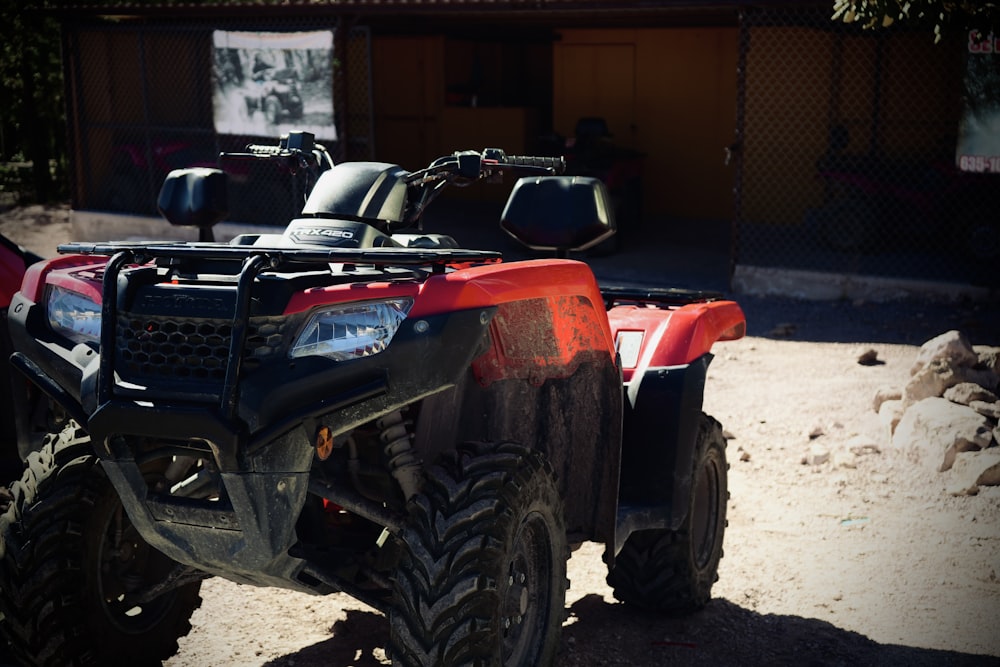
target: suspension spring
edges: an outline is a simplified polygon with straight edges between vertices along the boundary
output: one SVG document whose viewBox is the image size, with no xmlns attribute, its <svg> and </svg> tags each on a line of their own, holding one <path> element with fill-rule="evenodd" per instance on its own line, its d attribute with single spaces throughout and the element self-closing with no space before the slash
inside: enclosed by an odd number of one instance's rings
<svg viewBox="0 0 1000 667">
<path fill-rule="evenodd" d="M 388 460 L 390 472 L 398 484 L 405 498 L 409 500 L 419 492 L 424 480 L 423 462 L 412 449 L 411 436 L 401 412 L 397 410 L 376 421 L 376 425 L 380 431 L 380 440 L 383 444 L 383 450 Z"/>
</svg>

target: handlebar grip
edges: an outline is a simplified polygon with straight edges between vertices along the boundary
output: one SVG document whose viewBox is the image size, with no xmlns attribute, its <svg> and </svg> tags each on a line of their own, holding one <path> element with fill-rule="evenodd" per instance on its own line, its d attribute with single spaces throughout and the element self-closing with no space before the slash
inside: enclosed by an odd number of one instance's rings
<svg viewBox="0 0 1000 667">
<path fill-rule="evenodd" d="M 506 163 L 512 166 L 519 167 L 545 168 L 551 169 L 557 174 L 562 174 L 565 170 L 566 165 L 564 157 L 530 156 L 506 156 Z"/>
<path fill-rule="evenodd" d="M 250 154 L 271 156 L 272 155 L 280 155 L 284 149 L 279 146 L 267 145 L 248 144 L 246 147 L 246 151 Z"/>
</svg>

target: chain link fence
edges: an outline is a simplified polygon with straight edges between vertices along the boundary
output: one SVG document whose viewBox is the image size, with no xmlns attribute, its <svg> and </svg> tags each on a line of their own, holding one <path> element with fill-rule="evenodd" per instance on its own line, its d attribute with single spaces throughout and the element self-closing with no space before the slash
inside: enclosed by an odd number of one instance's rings
<svg viewBox="0 0 1000 667">
<path fill-rule="evenodd" d="M 736 186 L 738 218 L 738 262 L 743 265 L 990 285 L 996 285 L 1000 270 L 1000 174 L 962 172 L 956 166 L 956 144 L 962 117 L 967 48 L 958 35 L 935 44 L 930 31 L 867 30 L 830 21 L 829 13 L 799 10 L 747 11 L 741 27 L 738 121 L 741 167 Z"/>
<path fill-rule="evenodd" d="M 220 152 L 240 152 L 250 143 L 276 144 L 280 134 L 299 129 L 311 130 L 337 160 L 373 159 L 370 35 L 365 27 L 343 28 L 334 23 L 258 21 L 206 26 L 188 23 L 145 25 L 67 25 L 64 30 L 67 52 L 75 53 L 69 77 L 71 138 L 78 156 L 72 177 L 73 204 L 76 208 L 155 216 L 156 198 L 164 178 L 171 169 L 193 166 L 222 167 L 229 175 L 230 222 L 283 225 L 302 207 L 302 186 L 295 175 L 275 163 L 220 159 Z"/>
<path fill-rule="evenodd" d="M 968 283 L 995 286 L 1000 275 L 1000 175 L 957 170 L 956 149 L 963 117 L 969 49 L 960 35 L 936 43 L 928 30 L 865 30 L 831 21 L 828 10 L 786 8 L 744 10 L 740 24 L 735 157 L 736 234 L 734 259 L 739 265 Z M 367 27 L 345 27 L 332 20 L 270 19 L 142 24 L 85 23 L 65 25 L 69 110 L 72 165 L 72 197 L 75 208 L 154 215 L 157 190 L 170 169 L 195 165 L 220 165 L 230 173 L 230 221 L 281 226 L 301 208 L 302 188 L 289 173 L 275 173 L 275 164 L 218 161 L 220 151 L 240 151 L 247 143 L 273 143 L 289 129 L 312 129 L 338 160 L 375 159 L 371 40 Z M 274 75 L 267 84 L 255 80 L 254 62 L 262 54 Z M 330 38 L 305 45 L 286 39 L 302 34 Z"/>
</svg>

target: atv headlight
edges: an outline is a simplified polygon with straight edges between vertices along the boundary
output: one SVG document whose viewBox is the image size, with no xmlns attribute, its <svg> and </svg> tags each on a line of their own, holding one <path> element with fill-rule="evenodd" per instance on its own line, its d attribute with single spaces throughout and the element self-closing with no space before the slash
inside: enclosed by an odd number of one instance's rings
<svg viewBox="0 0 1000 667">
<path fill-rule="evenodd" d="M 101 305 L 86 296 L 58 286 L 49 286 L 46 298 L 46 312 L 50 326 L 58 332 L 76 342 L 90 342 L 99 343 L 101 323 Z"/>
<path fill-rule="evenodd" d="M 289 354 L 293 358 L 309 356 L 323 356 L 339 361 L 370 356 L 385 350 L 412 306 L 413 300 L 408 297 L 383 301 L 345 304 L 314 312 L 292 346 Z"/>
</svg>

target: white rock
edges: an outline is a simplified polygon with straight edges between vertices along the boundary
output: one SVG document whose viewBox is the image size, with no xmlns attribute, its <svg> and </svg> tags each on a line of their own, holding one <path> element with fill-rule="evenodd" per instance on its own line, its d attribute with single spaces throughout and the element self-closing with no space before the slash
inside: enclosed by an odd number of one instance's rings
<svg viewBox="0 0 1000 667">
<path fill-rule="evenodd" d="M 913 375 L 903 391 L 905 405 L 908 406 L 926 398 L 942 396 L 947 389 L 962 383 L 974 383 L 989 389 L 996 379 L 992 372 L 954 365 L 946 359 L 933 359 Z"/>
<path fill-rule="evenodd" d="M 857 459 L 856 455 L 849 451 L 841 451 L 839 450 L 832 453 L 831 457 L 831 461 L 834 467 L 838 468 L 857 469 Z"/>
<path fill-rule="evenodd" d="M 904 413 L 903 400 L 888 400 L 883 402 L 879 410 L 879 417 L 881 422 L 886 425 L 890 434 L 894 433 Z"/>
<path fill-rule="evenodd" d="M 881 454 L 881 449 L 875 439 L 868 437 L 859 435 L 854 437 L 847 441 L 845 448 L 855 456 L 863 456 L 877 454 Z"/>
<path fill-rule="evenodd" d="M 922 345 L 909 373 L 913 376 L 933 360 L 948 360 L 951 365 L 973 367 L 979 362 L 979 358 L 965 334 L 957 330 L 951 330 L 929 340 Z"/>
<path fill-rule="evenodd" d="M 972 401 L 977 401 L 991 403 L 1000 400 L 997 395 L 980 385 L 969 382 L 962 382 L 946 389 L 943 394 L 943 397 L 953 402 L 966 405 L 970 405 Z"/>
<path fill-rule="evenodd" d="M 887 401 L 893 400 L 897 401 L 902 399 L 902 392 L 900 389 L 893 387 L 880 387 L 875 394 L 873 401 L 873 408 L 876 413 L 878 413 L 883 403 Z"/>
<path fill-rule="evenodd" d="M 1000 400 L 992 402 L 978 401 L 971 401 L 968 405 L 977 412 L 982 415 L 994 420 L 1000 420 Z"/>
<path fill-rule="evenodd" d="M 959 453 L 956 457 L 953 467 L 950 473 L 950 482 L 946 490 L 953 495 L 975 495 L 978 491 L 980 486 L 995 486 L 1000 485 L 1000 448 L 995 447 L 979 451 Z"/>
<path fill-rule="evenodd" d="M 974 346 L 974 350 L 978 353 L 978 366 L 992 371 L 1000 378 L 1000 347 L 988 346 Z"/>
<path fill-rule="evenodd" d="M 906 410 L 892 437 L 893 447 L 912 453 L 925 465 L 938 471 L 950 470 L 957 453 L 987 448 L 992 440 L 992 426 L 988 420 L 971 408 L 951 402 L 943 398 L 931 397 L 920 401 Z"/>
<path fill-rule="evenodd" d="M 802 465 L 818 466 L 828 462 L 830 459 L 830 451 L 825 447 L 818 444 L 812 444 L 806 454 L 802 459 Z"/>
</svg>

